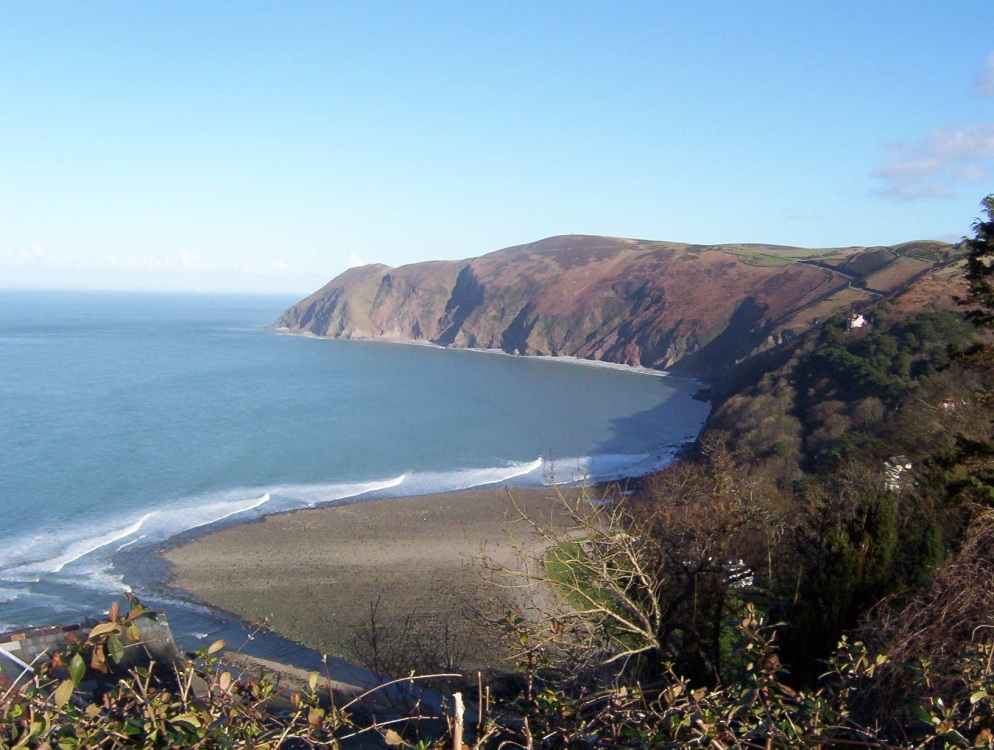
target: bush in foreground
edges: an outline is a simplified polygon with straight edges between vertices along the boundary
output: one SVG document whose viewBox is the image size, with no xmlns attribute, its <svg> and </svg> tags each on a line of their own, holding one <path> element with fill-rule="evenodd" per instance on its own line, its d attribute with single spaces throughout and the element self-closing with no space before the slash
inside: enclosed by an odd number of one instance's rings
<svg viewBox="0 0 994 750">
<path fill-rule="evenodd" d="M 991 641 L 977 642 L 940 668 L 923 659 L 896 665 L 885 655 L 871 655 L 862 644 L 842 640 L 817 690 L 801 692 L 786 685 L 775 647 L 776 627 L 763 622 L 750 605 L 737 625 L 744 675 L 738 682 L 698 689 L 664 665 L 662 677 L 650 685 L 634 684 L 566 691 L 544 685 L 536 658 L 524 676 L 529 689 L 502 707 L 483 705 L 472 708 L 468 729 L 455 734 L 453 727 L 418 711 L 391 721 L 358 721 L 354 701 L 338 708 L 333 693 L 321 690 L 316 673 L 301 691 L 281 694 L 266 679 L 236 678 L 221 668 L 222 641 L 198 651 L 163 676 L 154 666 L 136 668 L 100 693 L 83 689 L 93 672 L 118 658 L 118 645 L 127 642 L 134 619 L 150 615 L 135 602 L 131 610 L 95 627 L 87 639 L 40 668 L 28 684 L 0 695 L 0 748 L 291 748 L 348 746 L 364 735 L 377 737 L 380 744 L 424 750 L 467 746 L 479 750 L 513 748 L 810 748 L 831 747 L 906 748 L 989 747 L 994 729 L 994 684 Z M 907 720 L 902 726 L 875 721 L 859 701 L 870 694 L 880 675 L 891 681 L 898 675 L 907 687 L 902 696 Z M 417 721 L 435 719 L 434 734 L 417 730 Z M 543 645 L 525 646 L 535 656 Z"/>
</svg>

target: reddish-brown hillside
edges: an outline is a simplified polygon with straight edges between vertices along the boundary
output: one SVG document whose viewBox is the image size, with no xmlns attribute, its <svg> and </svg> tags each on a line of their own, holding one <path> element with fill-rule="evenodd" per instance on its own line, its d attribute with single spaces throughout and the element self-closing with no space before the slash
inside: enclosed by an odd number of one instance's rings
<svg viewBox="0 0 994 750">
<path fill-rule="evenodd" d="M 956 254 L 951 246 L 933 242 L 910 243 L 892 248 L 813 250 L 762 245 L 701 246 L 606 237 L 568 235 L 501 250 L 474 259 L 421 263 L 396 268 L 374 265 L 349 270 L 283 314 L 276 325 L 327 337 L 425 340 L 445 346 L 492 348 L 521 354 L 568 355 L 678 371 L 708 377 L 737 360 L 806 329 L 812 321 L 842 307 L 852 307 L 900 291 L 920 277 L 951 265 Z M 888 282 L 886 292 L 865 283 L 869 277 Z"/>
</svg>

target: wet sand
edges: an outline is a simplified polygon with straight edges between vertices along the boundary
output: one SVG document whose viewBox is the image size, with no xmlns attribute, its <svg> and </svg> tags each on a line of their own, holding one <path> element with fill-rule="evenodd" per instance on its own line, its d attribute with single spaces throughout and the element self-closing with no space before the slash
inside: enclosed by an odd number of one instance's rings
<svg viewBox="0 0 994 750">
<path fill-rule="evenodd" d="M 363 634 L 368 632 L 372 605 L 382 633 L 397 641 L 406 621 L 408 635 L 417 634 L 419 640 L 446 640 L 460 653 L 463 665 L 479 666 L 497 655 L 492 635 L 473 611 L 502 611 L 501 593 L 485 583 L 480 561 L 484 555 L 501 565 L 516 568 L 540 558 L 544 544 L 520 517 L 519 508 L 533 518 L 549 518 L 562 508 L 555 489 L 512 490 L 491 488 L 436 495 L 370 501 L 329 508 L 304 510 L 271 517 L 211 534 L 163 553 L 175 573 L 171 583 L 209 604 L 252 622 L 265 622 L 272 631 L 326 653 L 355 660 L 356 649 L 369 650 Z"/>
</svg>

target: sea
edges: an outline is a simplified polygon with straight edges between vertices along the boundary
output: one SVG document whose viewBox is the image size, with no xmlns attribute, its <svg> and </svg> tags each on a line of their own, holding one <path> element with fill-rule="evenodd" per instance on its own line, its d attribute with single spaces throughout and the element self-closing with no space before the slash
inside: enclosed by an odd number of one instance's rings
<svg viewBox="0 0 994 750">
<path fill-rule="evenodd" d="M 642 474 L 668 462 L 681 445 L 697 436 L 708 406 L 692 397 L 701 384 L 676 377 L 557 360 L 423 346 L 321 339 L 287 334 L 269 327 L 296 299 L 291 297 L 164 293 L 0 290 L 0 630 L 78 621 L 104 611 L 131 590 L 143 603 L 166 611 L 179 645 L 190 651 L 221 637 L 257 655 L 310 666 L 314 659 L 297 646 L 207 606 L 168 586 L 169 570 L 155 554 L 167 546 L 220 528 L 302 508 L 444 492 L 483 486 L 537 486 L 599 481 Z"/>
</svg>

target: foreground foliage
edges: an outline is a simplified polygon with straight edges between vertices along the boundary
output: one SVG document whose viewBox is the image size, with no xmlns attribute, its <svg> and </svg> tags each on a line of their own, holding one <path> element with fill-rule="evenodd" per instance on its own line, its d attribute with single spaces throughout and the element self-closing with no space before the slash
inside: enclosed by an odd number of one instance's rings
<svg viewBox="0 0 994 750">
<path fill-rule="evenodd" d="M 96 627 L 89 638 L 38 671 L 28 686 L 7 691 L 0 702 L 0 748 L 272 748 L 341 747 L 365 732 L 375 732 L 384 744 L 422 749 L 455 747 L 492 748 L 785 748 L 846 747 L 891 748 L 990 746 L 994 726 L 994 678 L 990 643 L 962 655 L 955 671 L 939 671 L 924 660 L 896 665 L 883 655 L 871 655 L 861 643 L 843 640 L 827 664 L 827 670 L 817 690 L 799 691 L 787 685 L 775 650 L 776 627 L 766 624 L 748 604 L 743 618 L 735 624 L 744 669 L 740 681 L 711 688 L 696 687 L 666 664 L 660 679 L 651 684 L 614 685 L 607 689 L 563 692 L 546 683 L 535 658 L 525 670 L 529 688 L 507 706 L 480 705 L 478 719 L 456 738 L 452 724 L 437 726 L 434 734 L 411 730 L 418 711 L 397 722 L 357 722 L 349 704 L 336 708 L 332 693 L 321 694 L 316 674 L 303 691 L 281 695 L 264 679 L 238 678 L 219 668 L 220 642 L 193 654 L 165 680 L 143 667 L 123 676 L 100 695 L 81 690 L 87 663 L 98 663 L 111 635 L 127 639 L 127 628 L 141 609 Z M 897 730 L 861 720 L 859 701 L 885 675 L 892 677 L 897 670 L 915 687 L 904 697 L 909 720 Z M 60 664 L 68 667 L 69 676 L 61 680 L 56 674 Z M 542 651 L 544 644 L 525 650 Z"/>
<path fill-rule="evenodd" d="M 409 716 L 377 721 L 366 716 L 361 706 L 371 693 L 387 692 L 395 682 L 348 700 L 341 700 L 315 672 L 300 690 L 283 691 L 263 676 L 254 676 L 227 669 L 222 658 L 224 642 L 220 640 L 172 664 L 150 663 L 121 673 L 113 667 L 124 657 L 124 650 L 143 648 L 134 623 L 140 618 L 157 616 L 128 594 L 131 609 L 123 615 L 115 602 L 107 620 L 93 627 L 84 640 L 71 643 L 66 650 L 22 673 L 19 680 L 0 695 L 0 749 L 27 748 L 73 750 L 87 748 L 252 748 L 258 750 L 278 748 L 335 747 L 374 733 L 397 745 L 402 739 L 393 726 L 405 726 L 422 717 L 415 699 Z"/>
</svg>

